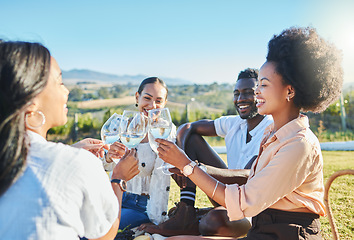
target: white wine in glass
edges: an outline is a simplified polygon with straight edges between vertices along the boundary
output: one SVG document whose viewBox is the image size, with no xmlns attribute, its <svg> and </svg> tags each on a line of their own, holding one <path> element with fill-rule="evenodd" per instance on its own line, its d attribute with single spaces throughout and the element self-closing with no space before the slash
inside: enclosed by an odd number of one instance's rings
<svg viewBox="0 0 354 240">
<path fill-rule="evenodd" d="M 172 123 L 171 116 L 168 108 L 159 108 L 155 109 L 152 109 L 148 111 L 149 123 L 149 142 L 152 148 L 156 153 L 157 151 L 157 144 L 155 141 L 156 138 L 167 139 L 169 136 L 171 132 L 173 124 Z M 172 174 L 169 170 L 169 169 L 174 167 L 174 166 L 165 162 L 164 162 L 160 168 L 161 168 L 164 174 L 170 175 Z"/>
<path fill-rule="evenodd" d="M 120 135 L 120 139 L 123 144 L 130 149 L 135 147 L 145 138 L 147 130 L 147 119 L 142 112 L 125 110 L 123 113 L 120 123 L 119 128 Z"/>
<path fill-rule="evenodd" d="M 103 125 L 101 129 L 101 140 L 102 140 L 104 144 L 110 145 L 117 141 L 119 141 L 119 126 L 121 118 L 121 115 L 119 115 L 116 113 L 114 113 Z M 117 163 L 117 161 L 120 159 L 111 159 Z M 104 151 L 107 152 L 107 150 Z"/>
<path fill-rule="evenodd" d="M 116 113 L 114 113 L 103 125 L 101 129 L 101 140 L 102 140 L 104 144 L 106 144 L 110 145 L 119 140 L 119 127 L 121 116 Z"/>
</svg>

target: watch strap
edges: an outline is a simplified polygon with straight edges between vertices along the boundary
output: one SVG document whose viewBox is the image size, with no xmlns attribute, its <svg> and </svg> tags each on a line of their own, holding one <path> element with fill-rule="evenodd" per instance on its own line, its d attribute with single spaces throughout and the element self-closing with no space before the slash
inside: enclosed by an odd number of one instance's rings
<svg viewBox="0 0 354 240">
<path fill-rule="evenodd" d="M 125 184 L 125 181 L 120 179 L 111 179 L 111 183 L 117 183 L 122 191 L 125 192 L 126 191 L 126 187 L 122 184 Z"/>
</svg>

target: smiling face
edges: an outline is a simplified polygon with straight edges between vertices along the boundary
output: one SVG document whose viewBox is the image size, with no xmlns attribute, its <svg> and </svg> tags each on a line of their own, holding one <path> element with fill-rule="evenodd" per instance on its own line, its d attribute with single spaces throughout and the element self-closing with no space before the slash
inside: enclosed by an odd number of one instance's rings
<svg viewBox="0 0 354 240">
<path fill-rule="evenodd" d="M 34 102 L 36 106 L 36 110 L 40 111 L 44 114 L 46 119 L 45 126 L 46 129 L 52 128 L 52 127 L 64 125 L 67 121 L 67 114 L 68 110 L 67 107 L 67 103 L 69 91 L 64 85 L 62 81 L 62 74 L 60 69 L 55 59 L 52 56 L 51 61 L 50 71 L 47 84 L 41 93 L 37 95 L 33 102 Z"/>
<path fill-rule="evenodd" d="M 287 99 L 289 95 L 289 90 L 292 86 L 284 84 L 283 77 L 276 72 L 276 65 L 273 61 L 264 63 L 259 72 L 259 79 L 258 86 L 256 90 L 257 106 L 259 114 L 269 114 L 273 115 L 273 118 L 286 110 L 289 106 Z"/>
<path fill-rule="evenodd" d="M 140 95 L 137 91 L 136 94 L 136 99 L 138 106 L 139 111 L 144 113 L 147 117 L 149 110 L 157 108 L 164 108 L 167 102 L 167 91 L 160 83 L 156 82 L 157 83 L 150 83 L 145 85 L 143 90 Z"/>
<path fill-rule="evenodd" d="M 257 115 L 256 100 L 254 91 L 256 87 L 256 82 L 258 81 L 254 78 L 245 78 L 243 79 L 239 79 L 236 83 L 234 91 L 234 97 L 233 101 L 237 111 L 242 119 L 250 119 L 256 116 Z"/>
</svg>

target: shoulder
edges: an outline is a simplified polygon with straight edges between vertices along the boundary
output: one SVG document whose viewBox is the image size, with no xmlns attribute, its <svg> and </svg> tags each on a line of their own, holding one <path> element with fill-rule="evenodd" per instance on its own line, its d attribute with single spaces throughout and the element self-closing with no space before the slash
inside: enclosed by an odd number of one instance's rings
<svg viewBox="0 0 354 240">
<path fill-rule="evenodd" d="M 31 143 L 30 152 L 30 156 L 33 158 L 41 159 L 48 163 L 57 167 L 64 168 L 69 168 L 73 171 L 86 170 L 93 167 L 98 167 L 103 164 L 93 154 L 86 150 L 72 147 L 61 143 L 47 142 Z"/>
<path fill-rule="evenodd" d="M 298 136 L 304 143 L 305 144 L 310 147 L 310 148 L 315 150 L 320 151 L 320 144 L 318 139 L 314 133 L 309 129 L 311 128 L 306 128 L 304 129 L 297 134 L 300 136 Z"/>
<path fill-rule="evenodd" d="M 214 120 L 214 124 L 224 124 L 231 123 L 233 124 L 242 123 L 244 120 L 239 117 L 241 116 L 235 115 L 232 115 L 228 116 L 223 116 Z"/>
<path fill-rule="evenodd" d="M 322 158 L 320 145 L 318 140 L 314 133 L 308 128 L 304 128 L 295 134 L 291 137 L 282 142 L 283 151 L 287 152 L 288 156 L 296 156 L 295 162 L 299 162 L 300 163 L 304 161 L 308 163 L 312 163 L 312 162 Z"/>
</svg>

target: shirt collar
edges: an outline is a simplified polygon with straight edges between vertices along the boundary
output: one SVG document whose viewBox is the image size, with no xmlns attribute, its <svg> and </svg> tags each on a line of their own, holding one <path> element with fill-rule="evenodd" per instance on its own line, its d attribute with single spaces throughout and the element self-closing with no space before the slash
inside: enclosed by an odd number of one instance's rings
<svg viewBox="0 0 354 240">
<path fill-rule="evenodd" d="M 30 139 L 31 143 L 34 142 L 40 142 L 44 143 L 47 142 L 45 138 L 44 138 L 40 135 L 39 134 L 29 130 L 26 131 L 26 132 L 28 135 Z"/>
<path fill-rule="evenodd" d="M 298 133 L 300 131 L 306 128 L 309 128 L 309 122 L 308 117 L 302 114 L 300 114 L 297 118 L 289 122 L 280 128 L 274 135 L 280 142 L 284 141 L 292 137 Z M 266 133 L 269 134 L 274 128 L 274 123 L 273 123 L 266 129 Z"/>
</svg>

